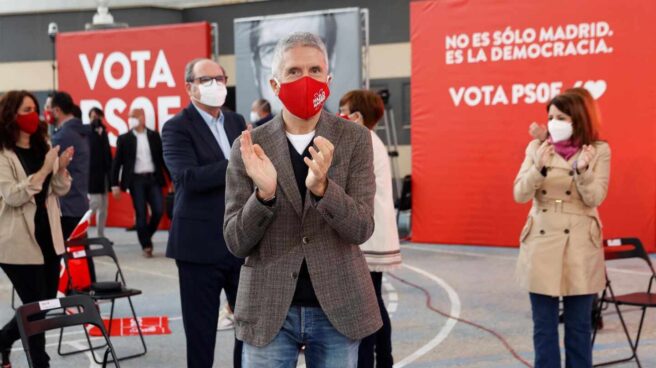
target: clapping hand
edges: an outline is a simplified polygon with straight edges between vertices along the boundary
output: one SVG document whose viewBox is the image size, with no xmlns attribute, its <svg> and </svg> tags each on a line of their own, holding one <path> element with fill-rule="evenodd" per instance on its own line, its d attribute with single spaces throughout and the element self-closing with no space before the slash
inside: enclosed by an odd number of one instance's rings
<svg viewBox="0 0 656 368">
<path fill-rule="evenodd" d="M 46 176 L 51 173 L 54 169 L 54 164 L 58 157 L 60 149 L 60 145 L 50 148 L 49 151 L 48 151 L 45 156 L 43 165 L 41 169 Z"/>
<path fill-rule="evenodd" d="M 65 150 L 61 155 L 59 158 L 59 172 L 63 174 L 69 165 L 73 157 L 74 153 L 74 148 L 75 147 L 71 146 Z"/>
<path fill-rule="evenodd" d="M 536 154 L 537 158 L 536 164 L 536 168 L 540 171 L 550 162 L 551 158 L 555 153 L 555 149 L 554 149 L 553 145 L 545 141 L 538 149 Z"/>
<path fill-rule="evenodd" d="M 252 144 L 251 127 L 249 124 L 249 129 L 244 131 L 240 138 L 240 149 L 241 155 L 247 174 L 253 181 L 258 190 L 258 198 L 265 200 L 275 196 L 277 185 L 277 172 L 273 164 L 259 144 Z"/>
<path fill-rule="evenodd" d="M 577 171 L 581 172 L 588 168 L 590 163 L 596 155 L 596 150 L 594 146 L 590 145 L 585 145 L 582 147 L 582 151 L 577 161 L 576 165 Z"/>
<path fill-rule="evenodd" d="M 544 125 L 533 122 L 529 127 L 529 134 L 535 139 L 537 139 L 541 141 L 545 141 L 547 139 L 548 131 L 546 127 Z"/>
<path fill-rule="evenodd" d="M 333 159 L 334 147 L 330 141 L 320 136 L 312 140 L 319 150 L 318 152 L 312 145 L 309 149 L 312 159 L 306 157 L 304 160 L 306 164 L 309 168 L 305 183 L 307 188 L 316 196 L 323 197 L 328 184 L 327 175 Z"/>
</svg>

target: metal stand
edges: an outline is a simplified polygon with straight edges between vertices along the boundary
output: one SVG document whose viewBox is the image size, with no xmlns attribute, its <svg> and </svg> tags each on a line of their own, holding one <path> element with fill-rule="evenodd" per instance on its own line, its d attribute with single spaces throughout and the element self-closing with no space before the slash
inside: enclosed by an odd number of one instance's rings
<svg viewBox="0 0 656 368">
<path fill-rule="evenodd" d="M 400 172 L 398 160 L 399 160 L 398 141 L 397 129 L 393 107 L 389 103 L 389 90 L 385 89 L 377 92 L 385 104 L 385 110 L 382 121 L 382 124 L 377 125 L 376 130 L 384 130 L 386 139 L 386 146 L 390 160 L 392 175 L 394 203 L 397 203 L 400 196 L 401 185 L 400 182 Z"/>
<path fill-rule="evenodd" d="M 52 45 L 52 61 L 51 65 L 52 71 L 52 91 L 54 92 L 57 90 L 56 83 L 57 64 L 56 63 L 56 40 L 58 32 L 58 26 L 55 22 L 50 22 L 48 28 L 48 35 L 51 41 Z"/>
</svg>

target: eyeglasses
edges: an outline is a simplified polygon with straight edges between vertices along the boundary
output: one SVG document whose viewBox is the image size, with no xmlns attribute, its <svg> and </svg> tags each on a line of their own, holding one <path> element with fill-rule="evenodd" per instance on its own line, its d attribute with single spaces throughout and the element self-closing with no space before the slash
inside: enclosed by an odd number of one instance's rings
<svg viewBox="0 0 656 368">
<path fill-rule="evenodd" d="M 219 76 L 212 77 L 208 76 L 198 77 L 188 81 L 189 82 L 191 82 L 198 81 L 200 85 L 206 86 L 210 86 L 212 82 L 212 80 L 216 81 L 218 83 L 227 84 L 228 77 L 226 76 L 221 75 Z"/>
</svg>

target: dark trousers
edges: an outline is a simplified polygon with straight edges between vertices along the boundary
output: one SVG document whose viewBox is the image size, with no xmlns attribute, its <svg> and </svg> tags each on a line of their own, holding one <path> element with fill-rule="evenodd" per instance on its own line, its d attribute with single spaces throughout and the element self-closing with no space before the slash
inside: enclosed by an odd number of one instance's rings
<svg viewBox="0 0 656 368">
<path fill-rule="evenodd" d="M 131 194 L 136 216 L 136 228 L 140 244 L 143 249 L 149 248 L 153 247 L 151 238 L 158 228 L 163 212 L 163 200 L 162 189 L 153 174 L 135 174 L 130 189 Z M 147 206 L 150 206 L 150 221 L 148 221 L 148 213 Z"/>
<path fill-rule="evenodd" d="M 565 335 L 566 368 L 587 368 L 592 367 L 592 353 L 591 340 L 592 328 L 591 317 L 594 295 L 563 296 Z M 530 293 L 534 331 L 533 335 L 535 354 L 535 368 L 561 368 L 558 328 L 559 318 L 559 298 L 538 294 Z"/>
<path fill-rule="evenodd" d="M 370 274 L 374 285 L 375 291 L 383 322 L 383 327 L 373 334 L 363 339 L 360 344 L 358 355 L 358 368 L 373 368 L 375 363 L 375 367 L 380 368 L 391 368 L 393 364 L 391 336 L 392 331 L 390 318 L 386 309 L 382 295 L 382 272 L 371 272 Z M 375 352 L 375 360 L 374 357 L 374 350 Z"/>
<path fill-rule="evenodd" d="M 25 304 L 55 298 L 59 280 L 60 257 L 46 258 L 44 265 L 24 265 L 0 264 L 0 266 L 7 275 L 17 292 L 21 300 Z M 31 337 L 29 340 L 30 351 L 35 367 L 48 367 L 50 358 L 45 350 L 45 334 L 41 334 Z M 17 323 L 15 318 L 11 318 L 5 326 L 0 331 L 0 350 L 9 349 L 15 341 L 20 339 Z M 43 315 L 36 315 L 37 319 L 43 318 Z"/>
<path fill-rule="evenodd" d="M 210 368 L 213 364 L 216 339 L 218 318 L 220 306 L 220 296 L 221 290 L 225 290 L 229 306 L 234 311 L 238 286 L 240 266 L 223 267 L 218 265 L 193 263 L 176 261 L 179 274 L 182 314 L 186 338 L 187 368 Z M 240 368 L 243 343 L 235 338 L 233 357 L 234 368 Z"/>
</svg>

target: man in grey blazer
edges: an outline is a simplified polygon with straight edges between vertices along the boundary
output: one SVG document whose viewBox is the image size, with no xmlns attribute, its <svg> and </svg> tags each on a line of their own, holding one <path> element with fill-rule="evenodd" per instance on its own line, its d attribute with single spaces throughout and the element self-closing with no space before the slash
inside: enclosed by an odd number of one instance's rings
<svg viewBox="0 0 656 368">
<path fill-rule="evenodd" d="M 252 131 L 244 131 L 233 147 L 227 171 L 224 234 L 228 249 L 238 257 L 247 257 L 241 271 L 235 314 L 238 339 L 244 340 L 243 367 L 295 367 L 301 347 L 305 345 L 305 357 L 308 366 L 344 368 L 357 367 L 358 341 L 378 330 L 382 324 L 366 262 L 358 246 L 371 236 L 374 228 L 373 205 L 375 182 L 373 171 L 371 138 L 366 128 L 347 122 L 321 109 L 330 92 L 326 48 L 319 37 L 310 33 L 294 33 L 281 40 L 274 51 L 271 87 L 284 105 L 283 111 L 270 122 Z"/>
</svg>

